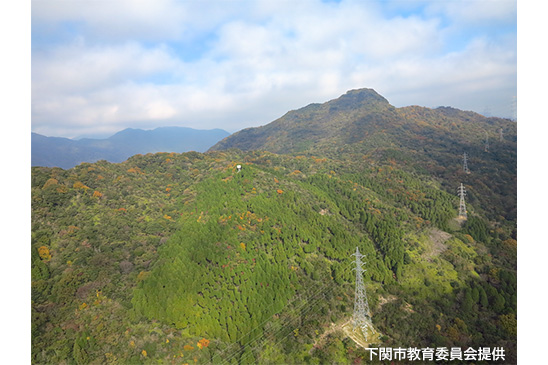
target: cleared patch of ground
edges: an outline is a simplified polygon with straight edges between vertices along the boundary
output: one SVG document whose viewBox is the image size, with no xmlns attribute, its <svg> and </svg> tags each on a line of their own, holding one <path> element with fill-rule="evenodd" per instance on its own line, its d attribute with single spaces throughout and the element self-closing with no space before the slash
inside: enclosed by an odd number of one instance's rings
<svg viewBox="0 0 548 365">
<path fill-rule="evenodd" d="M 396 296 L 392 295 L 387 295 L 386 297 L 381 295 L 380 297 L 379 295 L 379 300 L 378 304 L 380 308 L 381 307 L 385 304 L 389 302 L 394 301 L 396 298 Z"/>
<path fill-rule="evenodd" d="M 336 323 L 332 323 L 330 327 L 316 339 L 313 348 L 322 347 L 327 336 L 338 332 L 344 336 L 352 339 L 359 347 L 368 348 L 370 344 L 377 344 L 381 342 L 380 339 L 381 334 L 374 329 L 373 325 L 370 322 L 367 329 L 367 338 L 359 328 L 354 331 L 352 319 L 345 319 L 347 320 L 340 321 Z"/>
<path fill-rule="evenodd" d="M 448 239 L 452 237 L 452 235 L 446 232 L 440 230 L 436 228 L 432 228 L 428 233 L 428 239 L 426 243 L 426 249 L 422 256 L 425 260 L 431 261 L 435 257 L 439 256 L 439 255 L 448 248 L 445 243 Z"/>
<path fill-rule="evenodd" d="M 377 332 L 371 323 L 368 324 L 367 331 L 365 336 L 362 330 L 358 328 L 354 330 L 353 325 L 351 320 L 350 320 L 343 324 L 342 329 L 346 336 L 350 338 L 358 345 L 364 348 L 369 348 L 369 344 L 377 344 L 382 341 L 380 341 L 381 333 Z"/>
</svg>

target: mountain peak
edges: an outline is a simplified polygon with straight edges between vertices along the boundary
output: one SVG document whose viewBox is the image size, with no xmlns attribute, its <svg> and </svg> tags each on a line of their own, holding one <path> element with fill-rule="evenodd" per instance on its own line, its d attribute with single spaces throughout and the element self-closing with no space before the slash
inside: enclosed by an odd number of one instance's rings
<svg viewBox="0 0 548 365">
<path fill-rule="evenodd" d="M 358 89 L 353 89 L 348 91 L 343 95 L 339 98 L 347 98 L 351 97 L 355 100 L 363 100 L 370 99 L 374 100 L 381 101 L 388 103 L 388 102 L 384 97 L 377 93 L 374 89 L 368 88 L 362 88 Z"/>
<path fill-rule="evenodd" d="M 382 104 L 389 105 L 389 101 L 372 89 L 364 88 L 362 89 L 355 89 L 347 91 L 345 94 L 336 99 L 329 102 L 331 104 L 333 104 L 339 107 L 350 108 L 355 108 L 358 106 L 370 106 L 374 104 Z"/>
<path fill-rule="evenodd" d="M 329 144 L 336 140 L 343 139 L 347 140 L 351 130 L 356 129 L 352 126 L 359 121 L 364 122 L 371 114 L 383 115 L 388 112 L 392 118 L 394 109 L 385 98 L 372 89 L 364 88 L 351 90 L 337 98 L 322 104 L 314 103 L 297 110 L 290 111 L 280 118 L 262 127 L 244 129 L 226 138 L 209 149 L 218 150 L 232 148 L 247 150 L 259 149 L 277 153 L 301 151 L 313 144 L 324 143 Z M 369 120 L 369 124 L 374 122 Z"/>
</svg>

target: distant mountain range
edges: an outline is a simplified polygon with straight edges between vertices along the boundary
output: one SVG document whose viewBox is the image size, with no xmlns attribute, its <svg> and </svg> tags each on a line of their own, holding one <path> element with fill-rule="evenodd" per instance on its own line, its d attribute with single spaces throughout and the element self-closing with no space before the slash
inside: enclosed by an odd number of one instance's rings
<svg viewBox="0 0 548 365">
<path fill-rule="evenodd" d="M 121 162 L 133 155 L 160 152 L 175 152 L 180 153 L 190 151 L 203 152 L 220 140 L 231 134 L 221 129 L 205 130 L 199 130 L 182 127 L 162 127 L 152 130 L 145 130 L 129 128 L 121 131 L 106 139 L 97 139 L 85 138 L 78 140 L 56 137 L 48 137 L 32 132 L 31 142 L 32 146 L 31 159 L 32 166 L 60 167 L 65 169 L 73 167 L 83 162 L 94 162 L 100 160 L 106 160 L 110 162 Z"/>
</svg>

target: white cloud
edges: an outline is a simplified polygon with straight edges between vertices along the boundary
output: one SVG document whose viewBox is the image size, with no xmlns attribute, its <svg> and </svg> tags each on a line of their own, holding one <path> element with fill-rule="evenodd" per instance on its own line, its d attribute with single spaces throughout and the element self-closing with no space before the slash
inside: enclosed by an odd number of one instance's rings
<svg viewBox="0 0 548 365">
<path fill-rule="evenodd" d="M 183 2 L 168 0 L 141 0 L 137 1 L 129 0 L 99 1 L 90 0 L 70 1 L 48 0 L 32 0 L 32 19 L 33 25 L 39 26 L 41 30 L 51 29 L 51 25 L 58 25 L 64 23 L 73 23 L 78 24 L 88 37 L 115 39 L 126 39 L 130 37 L 137 37 L 144 40 L 165 39 L 172 39 L 181 37 L 185 29 L 185 25 L 192 16 L 185 11 Z"/>
<path fill-rule="evenodd" d="M 470 24 L 478 24 L 484 22 L 507 22 L 513 23 L 516 19 L 517 3 L 515 0 L 454 0 L 452 1 L 435 1 L 429 2 L 427 11 L 436 14 L 442 14 L 454 22 Z"/>
<path fill-rule="evenodd" d="M 450 7 L 429 7 L 429 14 L 385 15 L 380 3 L 353 1 L 323 4 L 319 1 L 191 2 L 150 1 L 114 1 L 112 7 L 98 7 L 105 2 L 82 2 L 80 9 L 72 4 L 63 9 L 55 2 L 34 0 L 33 21 L 56 31 L 55 23 L 81 21 L 85 26 L 76 30 L 70 42 L 52 40 L 52 48 L 33 43 L 32 78 L 33 130 L 53 135 L 81 135 L 77 128 L 94 126 L 114 132 L 129 126 L 151 127 L 176 124 L 199 128 L 224 128 L 230 131 L 266 123 L 282 115 L 288 110 L 334 98 L 351 88 L 372 87 L 396 104 L 449 105 L 467 108 L 481 95 L 494 95 L 501 99 L 500 90 L 515 89 L 515 36 L 491 38 L 482 34 L 461 41 L 465 45 L 449 54 L 443 54 L 448 39 L 454 39 L 459 30 L 453 25 L 449 32 L 440 14 L 457 18 L 465 15 Z M 192 39 L 207 39 L 207 44 L 193 44 Z M 498 19 L 511 10 L 504 10 Z"/>
<path fill-rule="evenodd" d="M 181 62 L 170 55 L 166 47 L 160 45 L 153 48 L 146 48 L 134 42 L 113 46 L 88 46 L 81 39 L 71 44 L 56 47 L 44 52 L 37 52 L 33 53 L 32 68 L 33 88 L 35 93 L 42 93 L 48 90 L 63 90 L 73 92 L 83 92 L 106 86 L 113 85 L 129 80 L 152 76 L 158 73 L 175 70 L 180 66 Z"/>
</svg>

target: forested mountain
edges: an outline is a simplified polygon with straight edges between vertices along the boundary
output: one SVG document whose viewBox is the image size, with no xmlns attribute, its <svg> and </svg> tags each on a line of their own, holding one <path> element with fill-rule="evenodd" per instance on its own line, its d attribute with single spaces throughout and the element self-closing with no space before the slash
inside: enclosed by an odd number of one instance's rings
<svg viewBox="0 0 548 365">
<path fill-rule="evenodd" d="M 31 156 L 32 166 L 41 166 L 71 168 L 82 162 L 93 162 L 104 159 L 110 162 L 121 162 L 133 155 L 160 152 L 183 152 L 192 151 L 203 152 L 230 133 L 220 129 L 208 130 L 199 130 L 181 127 L 161 127 L 153 130 L 145 130 L 129 128 L 121 131 L 106 139 L 97 139 L 85 138 L 77 140 L 57 137 L 47 137 L 32 132 L 31 145 L 32 149 Z"/>
<path fill-rule="evenodd" d="M 355 275 L 352 255 L 358 247 L 365 256 L 365 281 L 373 324 L 379 333 L 368 342 L 373 347 L 462 348 L 505 348 L 505 363 L 516 362 L 516 161 L 515 124 L 449 108 L 393 107 L 371 90 L 350 92 L 338 100 L 292 112 L 268 126 L 241 132 L 214 147 L 241 147 L 220 151 L 136 155 L 121 163 L 84 163 L 70 169 L 32 167 L 32 362 L 38 364 L 61 363 L 273 363 L 369 363 L 369 352 L 358 346 L 343 329 L 353 313 Z M 459 204 L 456 190 L 461 181 L 467 188 L 468 220 L 456 220 Z M 462 153 L 468 152 L 470 175 L 462 172 Z M 248 132 L 247 146 L 232 144 Z M 485 148 L 483 129 L 489 134 L 489 149 Z"/>
<path fill-rule="evenodd" d="M 349 162 L 382 158 L 399 160 L 411 170 L 420 171 L 437 178 L 447 191 L 452 191 L 464 177 L 470 186 L 470 197 L 472 201 L 481 200 L 486 214 L 494 219 L 498 216 L 513 220 L 516 215 L 517 125 L 508 119 L 485 117 L 479 114 L 449 107 L 429 108 L 414 106 L 395 108 L 383 97 L 371 89 L 350 90 L 337 99 L 321 104 L 311 104 L 301 109 L 289 112 L 282 117 L 262 127 L 244 129 L 229 136 L 212 147 L 210 151 L 236 148 L 244 151 L 259 150 L 280 153 L 327 156 Z M 463 155 L 466 151 L 472 175 L 465 175 L 462 169 Z"/>
<path fill-rule="evenodd" d="M 434 109 L 415 106 L 396 108 L 372 89 L 359 89 L 349 91 L 337 99 L 321 104 L 311 104 L 303 108 L 289 112 L 280 118 L 264 126 L 244 129 L 229 136 L 213 146 L 210 150 L 222 150 L 232 148 L 244 150 L 263 150 L 276 153 L 322 152 L 350 144 L 361 144 L 364 149 L 393 146 L 407 150 L 428 151 L 436 147 L 443 148 L 447 153 L 458 147 L 457 154 L 461 149 L 479 144 L 488 136 L 493 139 L 498 139 L 501 127 L 506 135 L 506 140 L 516 142 L 516 124 L 508 120 L 497 118 L 488 118 L 473 112 L 467 112 L 448 107 L 441 107 Z M 434 142 L 436 146 L 428 146 L 425 142 Z"/>
</svg>

